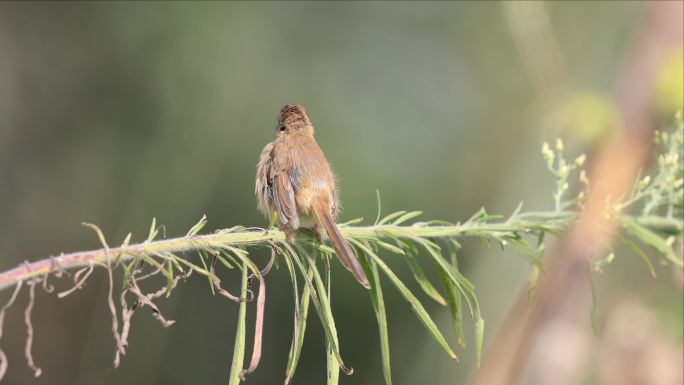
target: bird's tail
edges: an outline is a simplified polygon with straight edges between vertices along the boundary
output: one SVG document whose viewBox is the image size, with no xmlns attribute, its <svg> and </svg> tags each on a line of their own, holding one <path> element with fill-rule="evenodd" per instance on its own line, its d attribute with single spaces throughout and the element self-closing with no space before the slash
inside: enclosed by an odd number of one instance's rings
<svg viewBox="0 0 684 385">
<path fill-rule="evenodd" d="M 367 289 L 371 287 L 365 274 L 352 249 L 341 234 L 330 213 L 325 207 L 329 206 L 319 201 L 313 204 L 313 208 L 318 220 L 325 230 L 332 243 L 338 258 L 343 266 L 350 270 L 358 282 Z"/>
</svg>

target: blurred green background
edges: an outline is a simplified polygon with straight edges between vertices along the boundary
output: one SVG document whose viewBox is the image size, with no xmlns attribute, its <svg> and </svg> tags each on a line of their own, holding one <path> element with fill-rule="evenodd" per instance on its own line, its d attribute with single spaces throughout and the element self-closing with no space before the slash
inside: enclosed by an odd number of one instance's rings
<svg viewBox="0 0 684 385">
<path fill-rule="evenodd" d="M 152 216 L 165 225 L 167 236 L 181 235 L 205 213 L 210 221 L 207 231 L 236 225 L 265 226 L 253 198 L 255 165 L 262 147 L 272 139 L 277 109 L 285 103 L 304 103 L 317 130 L 317 138 L 339 177 L 343 206 L 342 221 L 362 216 L 371 221 L 376 215 L 375 188 L 381 191 L 383 211 L 423 210 L 425 219 L 464 220 L 483 205 L 492 213 L 510 213 L 521 199 L 528 209 L 551 209 L 553 184 L 538 153 L 541 142 L 563 136 L 572 152 L 590 151 L 611 124 L 611 108 L 608 102 L 623 53 L 645 19 L 644 3 L 632 2 L 532 3 L 269 3 L 4 3 L 0 3 L 0 269 L 5 270 L 25 261 L 69 251 L 98 248 L 97 238 L 79 223 L 98 223 L 113 245 L 133 231 L 133 241 L 144 241 Z M 34 356 L 44 375 L 34 380 L 23 359 L 25 332 L 20 304 L 7 314 L 1 344 L 11 363 L 4 383 L 67 385 L 120 384 L 227 384 L 237 308 L 236 304 L 210 295 L 206 280 L 194 277 L 160 305 L 166 316 L 178 322 L 165 330 L 145 310 L 135 316 L 128 353 L 119 369 L 111 371 L 114 346 L 107 307 L 105 273 L 98 271 L 84 289 L 62 300 L 39 290 L 35 311 Z M 463 384 L 474 369 L 472 337 L 456 364 L 435 345 L 397 293 L 386 288 L 394 384 Z M 624 256 L 609 267 L 599 284 L 600 314 L 604 315 L 626 298 L 641 304 L 664 330 L 663 338 L 681 350 L 681 289 L 665 267 L 660 279 L 652 280 L 638 258 Z M 341 379 L 341 384 L 380 384 L 382 377 L 376 322 L 366 294 L 338 264 L 334 266 L 334 304 L 343 355 L 356 374 Z M 476 282 L 490 337 L 528 274 L 525 262 L 511 253 L 484 247 L 469 242 L 461 256 L 464 272 Z M 275 384 L 283 381 L 292 330 L 292 302 L 288 275 L 278 270 L 269 275 L 264 351 L 260 368 L 248 378 L 248 384 Z M 295 384 L 322 384 L 326 375 L 322 329 L 312 313 Z M 430 310 L 451 340 L 447 310 L 431 305 Z M 223 279 L 234 292 L 238 275 L 222 272 Z M 409 277 L 403 260 L 390 262 L 404 277 Z M 269 259 L 266 252 L 252 254 L 262 266 Z M 594 369 L 588 367 L 584 382 L 592 382 Z"/>
</svg>

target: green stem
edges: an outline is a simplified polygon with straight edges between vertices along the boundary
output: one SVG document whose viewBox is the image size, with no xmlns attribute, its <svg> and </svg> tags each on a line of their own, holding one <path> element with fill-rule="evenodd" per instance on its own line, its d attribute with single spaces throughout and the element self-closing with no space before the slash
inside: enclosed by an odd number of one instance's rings
<svg viewBox="0 0 684 385">
<path fill-rule="evenodd" d="M 245 247 L 266 246 L 276 241 L 286 241 L 285 233 L 272 229 L 268 231 L 261 229 L 245 229 L 240 231 L 225 230 L 205 235 L 195 235 L 117 247 L 75 252 L 47 258 L 31 263 L 26 262 L 13 269 L 0 273 L 0 290 L 15 286 L 18 282 L 67 269 L 74 269 L 94 264 L 99 265 L 130 260 L 139 256 L 153 257 L 170 253 L 181 253 L 186 251 L 206 249 L 220 249 L 229 246 L 240 246 Z M 408 225 L 397 225 L 387 224 L 367 226 L 339 226 L 344 237 L 359 239 L 375 238 L 384 239 L 402 238 L 477 237 L 499 235 L 503 233 L 537 231 L 561 231 L 573 221 L 577 213 L 570 211 L 548 212 L 522 213 L 511 220 L 487 223 L 468 223 L 453 225 L 430 225 L 423 223 Z M 635 220 L 643 226 L 670 233 L 682 233 L 684 225 L 675 219 L 650 216 L 622 216 Z"/>
<path fill-rule="evenodd" d="M 234 344 L 233 358 L 231 366 L 229 381 L 229 385 L 239 385 L 241 380 L 240 375 L 243 365 L 245 350 L 245 334 L 246 304 L 247 304 L 244 298 L 247 298 L 247 294 L 248 268 L 246 262 L 243 262 L 242 269 L 241 298 L 239 307 L 238 320 L 236 331 L 236 336 Z"/>
</svg>

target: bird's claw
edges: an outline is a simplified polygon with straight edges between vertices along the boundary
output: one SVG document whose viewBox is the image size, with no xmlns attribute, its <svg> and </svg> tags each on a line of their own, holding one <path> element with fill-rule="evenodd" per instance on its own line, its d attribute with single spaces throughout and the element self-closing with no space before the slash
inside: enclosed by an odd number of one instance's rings
<svg viewBox="0 0 684 385">
<path fill-rule="evenodd" d="M 318 224 L 315 224 L 311 229 L 315 237 L 319 242 L 319 243 L 323 243 L 322 236 Z"/>
<path fill-rule="evenodd" d="M 285 233 L 287 242 L 289 243 L 293 243 L 294 237 L 294 231 L 289 229 L 288 225 L 282 224 L 279 227 L 281 231 Z"/>
</svg>

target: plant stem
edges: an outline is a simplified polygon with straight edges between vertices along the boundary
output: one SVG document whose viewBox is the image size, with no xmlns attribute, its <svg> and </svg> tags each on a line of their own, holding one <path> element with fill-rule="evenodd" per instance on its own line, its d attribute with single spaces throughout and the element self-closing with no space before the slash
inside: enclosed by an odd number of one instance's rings
<svg viewBox="0 0 684 385">
<path fill-rule="evenodd" d="M 106 265 L 115 261 L 128 261 L 138 255 L 154 256 L 200 249 L 218 249 L 224 246 L 265 246 L 273 242 L 281 242 L 286 240 L 286 234 L 278 230 L 248 229 L 239 231 L 224 230 L 212 234 L 196 235 L 129 245 L 113 248 L 103 248 L 95 250 L 74 252 L 33 262 L 26 262 L 13 269 L 0 273 L 0 290 L 13 286 L 18 282 L 67 269 L 73 269 L 94 264 Z M 563 211 L 559 212 L 542 212 L 522 214 L 508 220 L 498 222 L 468 223 L 453 225 L 429 225 L 425 223 L 418 223 L 411 225 L 395 225 L 389 224 L 366 226 L 340 226 L 341 233 L 346 237 L 362 239 L 371 237 L 375 238 L 456 237 L 484 237 L 506 233 L 540 231 L 561 231 L 567 227 L 576 216 L 576 212 Z M 648 216 L 646 217 L 629 217 L 647 227 L 653 227 L 656 231 L 682 232 L 684 226 L 679 220 Z"/>
</svg>

